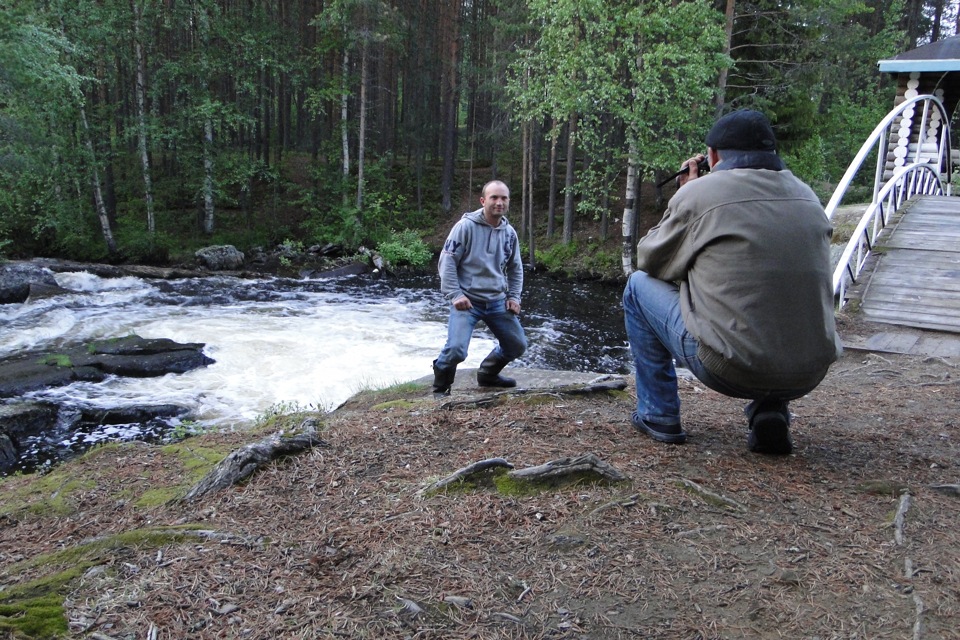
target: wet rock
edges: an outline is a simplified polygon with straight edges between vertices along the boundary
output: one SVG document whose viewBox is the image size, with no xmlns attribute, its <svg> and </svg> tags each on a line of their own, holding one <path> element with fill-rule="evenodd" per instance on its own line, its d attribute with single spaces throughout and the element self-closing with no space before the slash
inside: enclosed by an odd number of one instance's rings
<svg viewBox="0 0 960 640">
<path fill-rule="evenodd" d="M 47 268 L 55 273 L 72 272 L 86 272 L 101 278 L 120 278 L 129 276 L 147 279 L 173 279 L 206 277 L 210 275 L 208 270 L 178 266 L 156 266 L 135 264 L 117 265 L 98 263 L 84 263 L 65 260 L 41 258 L 36 258 L 29 263 Z M 241 272 L 233 274 L 244 277 L 256 277 L 260 274 Z"/>
<path fill-rule="evenodd" d="M 134 335 L 121 338 L 77 345 L 54 352 L 31 352 L 0 360 L 0 397 L 15 397 L 34 390 L 65 385 L 75 381 L 101 381 L 108 375 L 139 377 L 154 377 L 172 373 L 182 373 L 211 364 L 215 361 L 203 354 L 202 350 L 205 345 L 201 343 L 178 343 L 168 339 L 147 339 Z"/>
<path fill-rule="evenodd" d="M 74 291 L 68 290 L 56 285 L 52 286 L 44 283 L 31 283 L 29 287 L 29 294 L 25 301 L 27 304 L 43 299 L 55 297 L 63 295 L 77 293 Z"/>
<path fill-rule="evenodd" d="M 115 407 L 107 409 L 83 409 L 81 421 L 87 423 L 95 425 L 114 425 L 149 422 L 158 418 L 166 418 L 181 417 L 189 411 L 185 407 L 171 404 L 163 404 L 159 405 L 135 405 L 123 407 Z"/>
<path fill-rule="evenodd" d="M 203 248 L 197 251 L 195 255 L 201 265 L 212 271 L 227 271 L 240 269 L 244 263 L 244 254 L 235 247 L 231 245 L 218 245 Z"/>
<path fill-rule="evenodd" d="M 166 425 L 171 418 L 181 418 L 190 411 L 186 407 L 171 404 L 149 405 L 134 405 L 106 408 L 79 407 L 40 402 L 20 402 L 0 406 L 0 474 L 31 467 L 29 463 L 24 467 L 24 449 L 37 453 L 37 438 L 42 441 L 68 439 L 70 434 L 77 432 L 93 432 L 105 426 L 116 425 L 137 425 L 145 432 L 157 424 Z M 45 450 L 45 455 L 50 455 L 50 444 L 40 444 L 40 450 Z M 53 455 L 57 457 L 63 456 L 62 452 Z"/>
<path fill-rule="evenodd" d="M 10 437 L 15 443 L 24 438 L 37 435 L 47 430 L 56 424 L 58 415 L 58 408 L 53 404 L 38 402 L 25 402 L 0 406 L 0 432 Z"/>
<path fill-rule="evenodd" d="M 0 433 L 0 472 L 4 472 L 14 467 L 18 459 L 19 453 L 9 437 L 6 434 Z"/>
<path fill-rule="evenodd" d="M 28 299 L 30 293 L 31 285 L 44 285 L 48 287 L 58 287 L 52 271 L 41 266 L 28 263 L 7 263 L 0 265 L 0 304 L 21 303 Z"/>
<path fill-rule="evenodd" d="M 369 272 L 370 270 L 369 266 L 359 262 L 355 262 L 343 266 L 327 268 L 311 269 L 305 269 L 300 271 L 300 276 L 305 279 L 336 278 L 352 275 L 357 275 Z"/>
</svg>

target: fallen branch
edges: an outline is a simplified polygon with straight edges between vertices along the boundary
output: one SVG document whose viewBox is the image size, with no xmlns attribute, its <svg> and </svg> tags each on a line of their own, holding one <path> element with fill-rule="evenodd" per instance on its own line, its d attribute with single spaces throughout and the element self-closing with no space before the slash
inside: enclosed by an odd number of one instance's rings
<svg viewBox="0 0 960 640">
<path fill-rule="evenodd" d="M 526 480 L 543 480 L 580 473 L 594 473 L 613 482 L 625 481 L 627 477 L 614 467 L 600 459 L 592 453 L 588 453 L 575 458 L 564 458 L 548 462 L 544 464 L 519 470 L 515 470 L 508 473 L 511 478 Z"/>
<path fill-rule="evenodd" d="M 904 535 L 903 531 L 905 523 L 905 516 L 910 506 L 911 498 L 910 493 L 904 493 L 901 497 L 894 520 L 895 534 L 895 541 L 897 545 L 902 545 L 904 541 Z"/>
<path fill-rule="evenodd" d="M 631 507 L 637 504 L 640 494 L 633 494 L 625 498 L 621 498 L 602 504 L 594 509 L 589 513 L 589 517 L 592 517 L 608 509 L 616 507 Z"/>
<path fill-rule="evenodd" d="M 701 527 L 680 532 L 676 534 L 676 538 L 683 538 L 698 535 L 709 532 L 730 529 L 727 525 L 718 524 L 709 526 Z"/>
<path fill-rule="evenodd" d="M 695 494 L 698 495 L 707 502 L 715 505 L 732 508 L 738 511 L 747 511 L 746 507 L 740 503 L 732 499 L 708 490 L 695 482 L 685 478 L 680 478 L 679 482 Z"/>
<path fill-rule="evenodd" d="M 231 453 L 222 461 L 184 496 L 183 501 L 191 501 L 244 480 L 273 460 L 290 455 L 297 454 L 314 447 L 328 445 L 316 433 L 314 420 L 307 420 L 301 426 L 302 431 L 292 436 L 286 437 L 274 435 L 258 442 L 247 445 Z"/>
</svg>

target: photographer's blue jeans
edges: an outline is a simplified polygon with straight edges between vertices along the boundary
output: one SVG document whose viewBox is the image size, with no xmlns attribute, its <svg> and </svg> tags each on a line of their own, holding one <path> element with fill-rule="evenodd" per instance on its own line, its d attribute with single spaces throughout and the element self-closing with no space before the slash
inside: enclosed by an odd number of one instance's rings
<svg viewBox="0 0 960 640">
<path fill-rule="evenodd" d="M 649 423 L 664 425 L 680 424 L 680 403 L 675 366 L 684 367 L 709 388 L 728 396 L 742 398 L 763 399 L 769 396 L 768 392 L 745 389 L 731 385 L 717 378 L 704 367 L 698 355 L 698 340 L 686 330 L 680 307 L 679 288 L 674 284 L 656 279 L 639 270 L 631 275 L 625 288 L 623 298 L 626 331 L 634 361 L 637 393 L 636 415 Z"/>
<path fill-rule="evenodd" d="M 478 322 L 483 321 L 497 339 L 498 344 L 491 353 L 504 361 L 511 361 L 519 357 L 526 351 L 527 341 L 518 316 L 506 310 L 506 299 L 488 303 L 472 302 L 473 308 L 462 311 L 450 306 L 447 341 L 436 361 L 436 367 L 443 369 L 453 367 L 464 361 L 467 357 L 469 344 L 475 327 Z"/>
</svg>

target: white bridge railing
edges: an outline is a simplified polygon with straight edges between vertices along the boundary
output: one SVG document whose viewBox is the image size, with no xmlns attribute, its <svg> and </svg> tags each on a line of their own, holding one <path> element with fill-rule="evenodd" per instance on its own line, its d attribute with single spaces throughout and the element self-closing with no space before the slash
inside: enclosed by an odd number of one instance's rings
<svg viewBox="0 0 960 640">
<path fill-rule="evenodd" d="M 949 195 L 950 176 L 952 172 L 950 142 L 949 117 L 940 99 L 930 95 L 921 95 L 907 100 L 892 110 L 877 126 L 865 142 L 845 173 L 825 208 L 827 217 L 831 219 L 860 169 L 873 153 L 877 155 L 872 198 L 841 255 L 833 275 L 833 287 L 838 307 L 842 307 L 847 301 L 847 288 L 856 282 L 879 237 L 895 211 L 916 195 Z"/>
</svg>

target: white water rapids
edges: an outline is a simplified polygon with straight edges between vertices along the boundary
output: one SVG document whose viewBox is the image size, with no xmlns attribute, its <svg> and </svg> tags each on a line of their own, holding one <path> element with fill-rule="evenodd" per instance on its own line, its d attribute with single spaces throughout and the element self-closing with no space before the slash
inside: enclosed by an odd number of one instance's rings
<svg viewBox="0 0 960 640">
<path fill-rule="evenodd" d="M 246 280 L 222 277 L 151 282 L 134 277 L 107 279 L 79 272 L 56 274 L 58 285 L 76 293 L 20 304 L 0 305 L 0 358 L 36 348 L 55 352 L 56 346 L 136 334 L 146 338 L 167 338 L 184 343 L 205 343 L 204 353 L 216 363 L 190 372 L 143 379 L 114 377 L 99 383 L 77 382 L 65 387 L 32 392 L 26 398 L 64 404 L 105 408 L 135 404 L 174 404 L 189 408 L 189 418 L 205 426 L 240 427 L 273 408 L 333 409 L 359 390 L 383 387 L 432 375 L 431 364 L 445 342 L 447 311 L 435 278 L 424 277 L 406 282 L 374 281 L 363 275 L 337 281 L 274 279 Z M 553 282 L 525 292 L 523 319 L 531 349 L 513 365 L 622 373 L 626 348 L 616 329 L 592 329 L 580 319 L 569 320 L 550 314 L 571 312 L 622 327 L 622 321 L 615 317 L 618 295 L 604 293 L 600 302 L 595 288 Z M 474 336 L 464 368 L 477 366 L 493 346 L 493 339 L 481 322 Z"/>
</svg>

